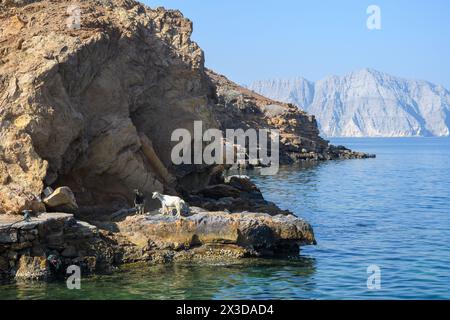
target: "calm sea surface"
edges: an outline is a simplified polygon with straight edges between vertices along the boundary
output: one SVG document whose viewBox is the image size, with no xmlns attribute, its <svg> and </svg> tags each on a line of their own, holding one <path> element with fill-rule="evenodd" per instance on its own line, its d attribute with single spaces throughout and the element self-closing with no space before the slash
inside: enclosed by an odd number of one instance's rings
<svg viewBox="0 0 450 320">
<path fill-rule="evenodd" d="M 189 264 L 128 268 L 107 276 L 96 276 L 82 279 L 82 290 L 67 290 L 64 282 L 0 285 L 0 299 L 109 299 L 316 299 L 374 299 L 381 298 L 404 299 L 429 299 L 450 298 L 450 139 L 430 138 L 375 139 L 332 139 L 333 144 L 343 144 L 353 149 L 377 154 L 377 159 L 337 161 L 326 162 L 304 167 L 282 168 L 277 176 L 254 177 L 266 198 L 308 220 L 314 228 L 319 245 L 302 248 L 301 258 L 293 260 L 266 260 L 256 259 L 234 264 L 215 264 L 203 265 Z M 367 288 L 367 267 L 376 265 L 381 271 L 381 289 L 372 291 Z"/>
</svg>

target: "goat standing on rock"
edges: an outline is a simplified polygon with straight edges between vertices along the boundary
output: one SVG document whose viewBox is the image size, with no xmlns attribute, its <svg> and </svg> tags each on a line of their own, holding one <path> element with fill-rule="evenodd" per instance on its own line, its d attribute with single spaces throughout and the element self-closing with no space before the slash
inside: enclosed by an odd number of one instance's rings
<svg viewBox="0 0 450 320">
<path fill-rule="evenodd" d="M 162 214 L 166 215 L 168 214 L 172 215 L 173 213 L 173 209 L 176 209 L 176 218 L 180 218 L 182 214 L 186 216 L 189 212 L 189 208 L 185 201 L 182 199 L 178 197 L 174 196 L 162 195 L 162 194 L 158 192 L 154 192 L 152 198 L 160 200 L 160 201 L 162 205 Z"/>
<path fill-rule="evenodd" d="M 144 215 L 145 213 L 145 198 L 143 193 L 142 193 L 137 189 L 134 190 L 135 194 L 135 198 L 134 203 L 136 209 L 136 213 L 140 215 Z"/>
</svg>

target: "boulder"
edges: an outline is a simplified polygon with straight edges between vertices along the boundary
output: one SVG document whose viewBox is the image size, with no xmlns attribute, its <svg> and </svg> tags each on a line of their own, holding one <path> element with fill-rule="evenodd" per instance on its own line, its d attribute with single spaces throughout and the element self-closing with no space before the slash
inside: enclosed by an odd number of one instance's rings
<svg viewBox="0 0 450 320">
<path fill-rule="evenodd" d="M 15 243 L 18 241 L 17 231 L 15 230 L 11 230 L 8 224 L 4 226 L 0 226 L 0 243 L 1 245 Z"/>
<path fill-rule="evenodd" d="M 198 194 L 204 197 L 213 199 L 228 198 L 239 198 L 240 194 L 241 194 L 240 190 L 230 185 L 223 184 L 219 184 L 217 185 L 209 186 L 193 194 Z"/>
<path fill-rule="evenodd" d="M 53 211 L 57 211 L 74 213 L 78 210 L 78 206 L 75 197 L 73 193 L 69 187 L 60 187 L 55 190 L 50 196 L 46 197 L 43 201 L 46 206 Z"/>
<path fill-rule="evenodd" d="M 249 178 L 238 176 L 232 176 L 228 179 L 228 185 L 229 185 L 242 191 L 249 192 L 253 192 L 260 193 L 260 191 L 257 187 Z"/>
<path fill-rule="evenodd" d="M 246 176 L 230 176 L 225 179 L 225 184 L 212 185 L 195 192 L 187 199 L 190 205 L 195 206 L 202 207 L 210 211 L 223 211 L 227 210 L 231 212 L 236 212 L 249 211 L 265 213 L 272 215 L 279 215 L 277 214 L 288 215 L 293 213 L 289 211 L 281 209 L 273 203 L 265 200 L 261 192 L 255 184 Z"/>
</svg>

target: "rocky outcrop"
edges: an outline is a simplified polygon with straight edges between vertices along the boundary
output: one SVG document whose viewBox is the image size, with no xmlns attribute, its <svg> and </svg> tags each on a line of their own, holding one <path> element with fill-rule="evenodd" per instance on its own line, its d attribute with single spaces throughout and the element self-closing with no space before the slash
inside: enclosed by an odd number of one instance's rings
<svg viewBox="0 0 450 320">
<path fill-rule="evenodd" d="M 273 203 L 265 200 L 260 190 L 250 179 L 231 176 L 215 184 L 193 192 L 185 197 L 191 205 L 201 207 L 211 211 L 220 211 L 237 212 L 248 211 L 266 213 L 272 215 L 289 215 L 294 213 L 287 210 L 283 210 Z"/>
<path fill-rule="evenodd" d="M 70 265 L 79 265 L 84 272 L 101 272 L 109 270 L 114 264 L 114 254 L 107 241 L 101 237 L 99 230 L 94 226 L 74 219 L 73 215 L 64 213 L 43 213 L 37 217 L 33 217 L 28 223 L 6 215 L 0 216 L 0 279 L 6 280 L 11 278 L 22 279 L 48 280 L 59 274 L 64 274 L 66 269 Z"/>
<path fill-rule="evenodd" d="M 213 92 L 217 105 L 215 114 L 222 129 L 237 129 L 241 128 L 245 130 L 249 128 L 262 129 L 278 129 L 280 133 L 280 164 L 290 164 L 294 162 L 357 158 L 365 158 L 375 156 L 356 152 L 346 149 L 345 155 L 340 149 L 330 145 L 328 141 L 320 137 L 315 116 L 306 113 L 293 104 L 278 102 L 262 96 L 248 89 L 242 87 L 208 69 L 207 74 L 212 84 Z"/>
<path fill-rule="evenodd" d="M 298 253 L 298 245 L 313 242 L 312 229 L 295 217 L 271 218 L 266 215 L 230 215 L 226 212 L 210 214 L 204 211 L 186 219 L 130 217 L 123 222 L 95 221 L 116 211 L 125 213 L 114 217 L 131 215 L 132 190 L 138 188 L 146 192 L 147 199 L 152 191 L 178 191 L 209 208 L 217 210 L 227 208 L 234 212 L 244 208 L 277 214 L 281 209 L 265 201 L 257 188 L 249 182 L 230 180 L 226 185 L 221 179 L 221 168 L 202 166 L 173 167 L 170 162 L 171 132 L 177 128 L 192 129 L 194 120 L 202 120 L 204 128 L 219 127 L 211 94 L 211 85 L 203 67 L 203 52 L 190 39 L 192 24 L 177 11 L 151 10 L 135 1 L 79 1 L 82 16 L 80 29 L 69 29 L 66 24 L 68 1 L 3 1 L 0 16 L 0 213 L 17 213 L 24 209 L 46 206 L 48 211 L 76 212 L 78 218 L 66 213 L 45 213 L 26 221 L 18 221 L 18 216 L 0 215 L 0 276 L 4 279 L 48 279 L 63 275 L 68 265 L 78 265 L 86 272 L 103 272 L 123 263 L 142 261 L 168 261 L 185 257 L 202 258 L 239 257 L 266 254 L 288 248 Z M 178 232 L 173 237 L 190 237 L 189 248 L 182 248 L 160 233 L 161 228 Z M 54 192 L 43 198 L 42 193 L 45 186 L 56 188 Z M 79 217 L 86 217 L 99 227 L 79 221 Z M 290 230 L 286 236 L 282 226 Z M 226 199 L 231 192 L 235 198 Z"/>
<path fill-rule="evenodd" d="M 205 128 L 214 124 L 208 103 L 208 90 L 203 68 L 203 53 L 197 45 L 191 41 L 192 23 L 178 11 L 152 10 L 138 2 L 125 0 L 109 1 L 79 1 L 81 16 L 81 29 L 67 27 L 67 10 L 72 1 L 34 1 L 30 4 L 10 2 L 0 12 L 0 132 L 0 213 L 17 212 L 30 206 L 46 185 L 56 186 L 67 185 L 74 191 L 81 212 L 94 214 L 115 211 L 132 203 L 132 189 L 139 188 L 149 196 L 152 191 L 162 191 L 170 186 L 171 179 L 160 165 L 170 168 L 171 132 L 177 128 L 192 128 L 194 120 L 202 120 Z"/>
<path fill-rule="evenodd" d="M 77 264 L 86 272 L 106 271 L 123 263 L 142 261 L 164 262 L 176 260 L 216 259 L 274 255 L 279 253 L 298 254 L 299 245 L 315 243 L 313 231 L 308 223 L 266 201 L 260 191 L 250 180 L 240 177 L 224 179 L 222 172 L 229 167 L 225 165 L 172 165 L 171 151 L 176 142 L 170 141 L 173 130 L 183 128 L 193 133 L 194 121 L 202 121 L 203 129 L 279 129 L 281 134 L 280 157 L 281 163 L 363 157 L 368 155 L 353 152 L 343 147 L 333 147 L 320 137 L 315 118 L 294 106 L 267 99 L 235 84 L 224 77 L 205 69 L 203 52 L 190 38 L 193 24 L 178 11 L 149 8 L 133 0 L 85 0 L 76 2 L 81 19 L 79 27 L 72 24 L 69 0 L 2 0 L 0 11 L 0 276 L 6 277 L 45 279 L 62 274 L 67 265 Z M 181 196 L 192 205 L 191 216 L 179 220 L 158 215 L 132 217 L 133 189 L 141 189 L 149 201 L 154 191 Z M 45 204 L 48 211 L 70 211 L 76 214 L 44 213 L 27 221 L 17 221 L 19 212 L 30 208 L 35 216 Z M 147 209 L 156 209 L 160 203 L 147 201 Z"/>
<path fill-rule="evenodd" d="M 192 208 L 193 215 L 180 220 L 170 217 L 158 215 L 145 217 L 141 216 L 130 217 L 116 225 L 119 230 L 131 243 L 148 251 L 150 260 L 159 261 L 164 257 L 163 261 L 207 259 L 219 259 L 238 258 L 254 256 L 271 256 L 279 254 L 293 254 L 298 255 L 300 245 L 314 244 L 315 240 L 313 230 L 307 222 L 292 215 L 286 216 L 280 215 L 274 216 L 258 213 L 241 213 L 231 214 L 223 212 L 209 212 L 199 208 Z"/>
<path fill-rule="evenodd" d="M 108 214 L 130 206 L 134 189 L 138 188 L 144 191 L 148 199 L 153 191 L 185 194 L 207 187 L 213 174 L 217 175 L 217 168 L 209 166 L 173 166 L 170 158 L 172 146 L 171 135 L 174 129 L 185 128 L 192 132 L 195 119 L 203 122 L 203 128 L 278 128 L 282 131 L 281 152 L 281 163 L 335 158 L 335 152 L 329 152 L 329 143 L 319 137 L 315 118 L 290 105 L 281 104 L 257 95 L 234 84 L 225 78 L 204 69 L 204 53 L 190 38 L 193 24 L 179 12 L 161 8 L 152 9 L 132 0 L 87 0 L 77 2 L 81 20 L 79 28 L 68 22 L 71 14 L 68 9 L 72 2 L 63 0 L 21 1 L 6 0 L 1 2 L 0 19 L 0 213 L 16 213 L 39 205 L 39 196 L 45 187 L 68 186 L 74 193 L 80 215 Z M 149 202 L 149 209 L 156 207 L 157 202 Z"/>
<path fill-rule="evenodd" d="M 211 212 L 198 208 L 192 208 L 190 217 L 179 219 L 158 214 L 147 216 L 131 216 L 119 222 L 94 222 L 98 227 L 76 220 L 71 214 L 53 213 L 42 214 L 28 222 L 24 221 L 16 222 L 7 219 L 5 215 L 0 220 L 0 280 L 7 280 L 13 278 L 20 280 L 48 280 L 66 275 L 66 269 L 73 264 L 79 266 L 84 273 L 107 272 L 124 263 L 139 262 L 164 263 L 182 260 L 217 260 L 280 255 L 298 255 L 300 245 L 315 244 L 314 232 L 307 222 L 292 215 L 280 215 L 274 216 L 258 213 L 242 213 L 230 214 L 226 212 Z"/>
</svg>

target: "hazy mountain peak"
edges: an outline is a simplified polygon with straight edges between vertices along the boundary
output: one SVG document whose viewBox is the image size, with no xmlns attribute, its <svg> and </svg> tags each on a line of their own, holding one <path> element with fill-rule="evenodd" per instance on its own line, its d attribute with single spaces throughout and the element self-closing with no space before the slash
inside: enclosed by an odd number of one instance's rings
<svg viewBox="0 0 450 320">
<path fill-rule="evenodd" d="M 386 76 L 387 74 L 372 68 L 365 68 L 352 72 L 355 74 L 365 74 L 375 76 L 382 76 L 382 75 Z"/>
<path fill-rule="evenodd" d="M 310 113 L 316 115 L 322 132 L 328 136 L 448 136 L 450 131 L 450 92 L 443 87 L 421 80 L 411 80 L 393 76 L 371 68 L 364 68 L 342 76 L 331 75 L 314 83 L 300 77 L 289 79 L 280 79 L 269 81 L 257 81 L 248 88 L 273 99 L 296 104 Z"/>
</svg>

